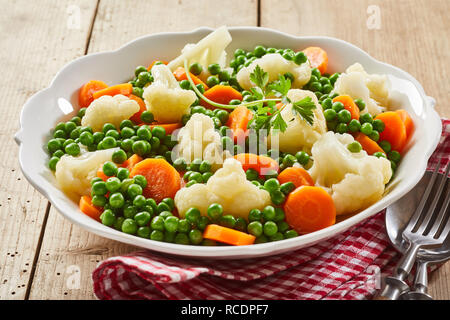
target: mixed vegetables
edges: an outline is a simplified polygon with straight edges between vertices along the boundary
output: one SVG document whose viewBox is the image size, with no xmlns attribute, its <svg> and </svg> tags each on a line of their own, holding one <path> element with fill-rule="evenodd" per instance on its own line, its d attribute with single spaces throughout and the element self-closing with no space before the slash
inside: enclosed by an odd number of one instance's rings
<svg viewBox="0 0 450 320">
<path fill-rule="evenodd" d="M 298 50 L 257 46 L 252 50 L 236 49 L 227 66 L 225 49 L 232 39 L 226 28 L 221 27 L 197 43 L 186 45 L 180 56 L 171 61 L 155 60 L 147 67 L 138 65 L 130 82 L 109 86 L 100 80 L 92 80 L 83 85 L 79 92 L 79 112 L 71 120 L 57 124 L 46 146 L 50 156 L 48 167 L 54 171 L 57 183 L 65 193 L 79 203 L 80 210 L 95 220 L 125 233 L 152 240 L 195 245 L 247 245 L 287 239 L 322 229 L 335 224 L 336 216 L 356 213 L 379 200 L 397 167 L 414 127 L 413 121 L 405 110 L 388 111 L 390 87 L 387 76 L 368 74 L 358 62 L 341 73 L 327 74 L 328 54 L 320 47 L 309 47 Z"/>
</svg>

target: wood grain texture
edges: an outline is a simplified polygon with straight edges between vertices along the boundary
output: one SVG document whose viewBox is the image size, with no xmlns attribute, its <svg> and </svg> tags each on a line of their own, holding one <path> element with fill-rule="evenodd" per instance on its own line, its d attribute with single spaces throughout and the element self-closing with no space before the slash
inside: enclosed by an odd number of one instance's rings
<svg viewBox="0 0 450 320">
<path fill-rule="evenodd" d="M 35 255 L 39 242 L 43 223 L 47 214 L 48 201 L 37 192 L 26 180 L 19 169 L 18 156 L 18 148 L 13 139 L 13 135 L 19 128 L 19 118 L 21 107 L 31 95 L 47 86 L 60 67 L 69 61 L 83 54 L 87 38 L 89 24 L 94 12 L 92 2 L 88 0 L 71 1 L 71 5 L 77 5 L 85 14 L 81 21 L 80 29 L 66 29 L 68 4 L 49 0 L 39 2 L 22 0 L 18 1 L 1 0 L 0 5 L 0 29 L 2 33 L 0 44 L 2 77 L 0 79 L 0 94 L 2 98 L 1 106 L 3 123 L 0 130 L 0 143 L 3 155 L 0 170 L 1 187 L 0 192 L 0 299 L 21 299 L 25 298 Z"/>
<path fill-rule="evenodd" d="M 229 25 L 256 25 L 257 17 L 257 1 L 240 1 L 234 0 L 226 6 L 222 6 L 220 2 L 199 0 L 181 1 L 172 0 L 158 1 L 133 1 L 133 10 L 130 10 L 130 2 L 117 0 L 101 0 L 93 27 L 92 35 L 88 47 L 88 53 L 115 49 L 141 35 L 165 31 L 187 31 L 202 26 L 218 27 L 224 24 Z M 35 275 L 31 289 L 30 299 L 93 299 L 91 274 L 98 262 L 112 256 L 134 251 L 136 248 L 93 235 L 67 221 L 53 207 L 50 212 Z M 70 289 L 73 285 L 72 279 L 76 279 L 75 273 L 78 266 L 81 273 L 79 289 Z M 239 13 L 234 9 L 239 8 Z"/>
<path fill-rule="evenodd" d="M 448 74 L 450 74 L 450 22 L 448 15 L 450 4 L 449 0 L 399 0 L 393 1 L 365 0 L 261 0 L 261 26 L 276 29 L 296 35 L 319 35 L 335 37 L 352 43 L 361 48 L 377 59 L 399 67 L 413 75 L 424 87 L 425 92 L 436 99 L 437 103 L 435 108 L 442 117 L 450 118 L 450 89 L 448 85 Z M 436 299 L 450 299 L 450 261 L 431 275 L 429 292 Z M 380 29 L 371 29 L 367 28 L 368 9 L 370 5 L 378 6 L 381 19 Z"/>
</svg>

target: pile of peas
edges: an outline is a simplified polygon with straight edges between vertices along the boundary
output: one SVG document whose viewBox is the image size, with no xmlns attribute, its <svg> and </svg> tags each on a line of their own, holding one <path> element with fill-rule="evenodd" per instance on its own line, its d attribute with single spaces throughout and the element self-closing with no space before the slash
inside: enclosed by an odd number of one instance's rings
<svg viewBox="0 0 450 320">
<path fill-rule="evenodd" d="M 113 162 L 106 162 L 103 166 L 103 171 L 109 178 L 105 181 L 99 178 L 94 178 L 91 182 L 92 203 L 104 209 L 100 217 L 102 223 L 107 226 L 112 227 L 127 234 L 136 235 L 140 237 L 160 241 L 171 242 L 181 244 L 212 244 L 207 241 L 203 241 L 202 230 L 210 223 L 208 217 L 200 217 L 200 213 L 196 208 L 191 208 L 186 215 L 186 219 L 180 219 L 173 215 L 174 203 L 173 198 L 166 198 L 158 203 L 153 198 L 146 198 L 143 194 L 143 189 L 147 186 L 147 181 L 144 176 L 139 175 L 129 178 L 129 171 L 125 168 L 118 168 Z"/>
<path fill-rule="evenodd" d="M 327 98 L 334 98 L 338 94 L 330 94 L 333 89 L 334 89 L 334 85 L 340 74 L 339 73 L 335 73 L 331 75 L 327 74 L 321 75 L 320 71 L 316 68 L 313 68 L 311 72 L 312 72 L 309 82 L 305 85 L 303 89 L 308 90 L 314 92 L 318 99 L 321 101 Z"/>
<path fill-rule="evenodd" d="M 78 156 L 81 151 L 80 145 L 84 146 L 88 151 L 94 151 L 120 147 L 120 150 L 114 152 L 112 158 L 114 162 L 120 164 L 127 160 L 133 154 L 137 154 L 144 157 L 162 157 L 171 162 L 171 149 L 175 146 L 177 142 L 172 140 L 172 135 L 167 135 L 164 128 L 160 126 L 156 126 L 152 128 L 145 124 L 140 126 L 136 125 L 133 121 L 127 119 L 121 122 L 119 128 L 110 123 L 104 124 L 102 131 L 94 132 L 91 127 L 81 127 L 81 120 L 86 111 L 86 108 L 81 108 L 77 115 L 67 122 L 61 122 L 56 125 L 53 134 L 53 138 L 48 141 L 47 145 L 47 149 L 51 156 L 48 164 L 50 169 L 54 171 L 57 163 L 62 156 L 66 154 L 73 156 Z M 153 122 L 153 115 L 148 111 L 144 111 L 141 115 L 141 120 L 145 123 L 149 123 Z"/>
<path fill-rule="evenodd" d="M 242 89 L 239 84 L 236 78 L 234 73 L 230 73 L 227 69 L 222 70 L 219 64 L 213 63 L 208 66 L 208 71 L 210 75 L 206 80 L 206 84 L 210 89 L 216 85 L 220 85 L 231 86 L 236 90 L 241 91 Z M 203 67 L 198 63 L 194 63 L 190 65 L 189 70 L 191 73 L 197 76 L 203 71 Z M 179 81 L 182 88 L 187 90 L 192 89 L 190 83 L 186 80 Z M 205 88 L 200 84 L 198 84 L 197 87 L 202 94 Z"/>
<path fill-rule="evenodd" d="M 198 113 L 203 114 L 211 118 L 213 121 L 215 128 L 218 129 L 227 123 L 229 117 L 229 113 L 225 110 L 221 109 L 213 109 L 215 110 L 208 109 L 200 105 L 195 105 L 197 106 L 191 106 L 190 110 L 190 114 L 187 114 L 183 115 L 182 120 L 183 125 L 185 125 L 190 119 L 192 115 Z"/>
<path fill-rule="evenodd" d="M 133 95 L 135 95 L 141 98 L 142 98 L 144 87 L 148 84 L 152 83 L 154 80 L 152 75 L 150 71 L 144 66 L 139 66 L 135 68 L 135 77 L 131 80 L 129 82 L 133 87 L 133 92 L 132 90 Z M 164 64 L 163 63 L 159 61 L 154 64 L 155 65 L 160 64 Z"/>
<path fill-rule="evenodd" d="M 186 187 L 192 186 L 193 184 L 200 183 L 206 183 L 213 174 L 212 171 L 212 167 L 210 163 L 206 160 L 198 159 L 194 159 L 188 166 L 184 158 L 179 158 L 174 161 L 173 166 L 179 171 L 184 172 L 183 179 L 187 182 L 185 186 Z"/>
</svg>

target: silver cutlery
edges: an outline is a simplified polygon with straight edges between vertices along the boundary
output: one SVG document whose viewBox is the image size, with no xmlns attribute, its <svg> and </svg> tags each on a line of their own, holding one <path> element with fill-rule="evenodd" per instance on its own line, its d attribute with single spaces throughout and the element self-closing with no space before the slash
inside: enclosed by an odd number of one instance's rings
<svg viewBox="0 0 450 320">
<path fill-rule="evenodd" d="M 386 277 L 384 281 L 385 285 L 375 299 L 395 300 L 410 289 L 405 281 L 418 257 L 418 269 L 414 289 L 409 295 L 403 295 L 402 298 L 410 299 L 415 298 L 431 298 L 426 296 L 427 281 L 426 270 L 429 262 L 445 261 L 448 255 L 447 241 L 445 246 L 441 246 L 445 241 L 450 230 L 449 208 L 450 196 L 450 189 L 448 185 L 448 174 L 450 166 L 449 164 L 444 175 L 439 174 L 439 162 L 431 176 L 427 174 L 416 187 L 400 200 L 388 208 L 386 214 L 386 226 L 389 237 L 393 243 L 404 255 L 398 264 L 392 276 Z M 426 189 L 422 188 L 424 182 L 428 183 Z M 420 195 L 420 202 L 412 200 L 418 199 Z M 415 212 L 411 217 L 410 212 Z"/>
</svg>

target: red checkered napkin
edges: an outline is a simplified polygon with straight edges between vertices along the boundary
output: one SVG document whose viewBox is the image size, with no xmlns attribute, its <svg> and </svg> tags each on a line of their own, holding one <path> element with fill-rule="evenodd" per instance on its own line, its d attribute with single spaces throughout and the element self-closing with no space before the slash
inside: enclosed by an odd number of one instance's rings
<svg viewBox="0 0 450 320">
<path fill-rule="evenodd" d="M 275 256 L 261 258 L 238 260 L 196 260 L 164 255 L 149 251 L 139 251 L 127 255 L 110 258 L 100 263 L 93 274 L 94 292 L 99 299 L 365 299 L 370 297 L 376 292 L 380 273 L 390 275 L 398 259 L 397 253 L 390 244 L 384 229 L 384 212 L 380 212 L 343 233 L 311 247 Z M 443 136 L 439 145 L 430 160 L 429 167 L 433 166 L 440 158 L 447 159 L 441 164 L 444 168 L 450 156 L 450 120 L 443 120 Z"/>
</svg>

